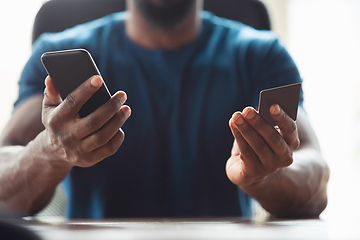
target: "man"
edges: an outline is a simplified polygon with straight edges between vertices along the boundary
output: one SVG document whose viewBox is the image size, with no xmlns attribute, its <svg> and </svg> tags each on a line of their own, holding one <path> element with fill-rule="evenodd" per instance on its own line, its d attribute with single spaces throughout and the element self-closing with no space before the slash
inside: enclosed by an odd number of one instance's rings
<svg viewBox="0 0 360 240">
<path fill-rule="evenodd" d="M 117 13 L 57 34 L 45 34 L 34 44 L 34 51 L 22 74 L 19 96 L 13 116 L 1 138 L 2 146 L 16 145 L 18 147 L 4 147 L 2 151 L 0 182 L 0 200 L 13 208 L 31 214 L 41 210 L 50 200 L 56 186 L 63 181 L 68 202 L 67 217 L 154 217 L 249 216 L 249 197 L 256 198 L 269 213 L 281 216 L 318 216 L 327 204 L 326 187 L 330 171 L 321 156 L 316 138 L 302 109 L 302 96 L 297 122 L 292 121 L 276 104 L 269 111 L 279 127 L 279 132 L 264 121 L 252 106 L 256 106 L 260 90 L 301 81 L 297 68 L 287 52 L 271 32 L 257 31 L 240 23 L 225 20 L 201 11 L 202 0 L 129 0 L 127 13 Z M 48 76 L 45 81 L 46 89 L 43 83 L 46 73 L 40 62 L 42 52 L 84 47 L 91 52 L 111 92 L 116 92 L 110 101 L 85 118 L 79 118 L 78 111 L 82 105 L 101 85 L 101 79 L 97 76 L 92 77 L 62 101 Z M 124 105 L 128 95 L 128 106 Z M 128 135 L 124 142 L 124 131 Z M 236 110 L 246 108 L 241 112 Z"/>
</svg>

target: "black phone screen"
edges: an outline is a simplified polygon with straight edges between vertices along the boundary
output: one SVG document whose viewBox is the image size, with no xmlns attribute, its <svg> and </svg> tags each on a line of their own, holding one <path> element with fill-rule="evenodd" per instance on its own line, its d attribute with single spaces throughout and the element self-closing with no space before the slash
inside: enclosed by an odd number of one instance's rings
<svg viewBox="0 0 360 240">
<path fill-rule="evenodd" d="M 52 80 L 62 99 L 65 99 L 68 95 L 85 81 L 94 75 L 101 75 L 95 64 L 89 52 L 84 49 L 76 49 L 74 50 L 70 50 L 51 52 L 44 53 L 41 58 L 41 60 L 45 68 Z M 91 98 L 83 105 L 79 112 L 80 117 L 85 117 L 94 111 L 109 100 L 111 96 L 104 82 L 103 83 L 99 90 L 95 92 Z"/>
</svg>

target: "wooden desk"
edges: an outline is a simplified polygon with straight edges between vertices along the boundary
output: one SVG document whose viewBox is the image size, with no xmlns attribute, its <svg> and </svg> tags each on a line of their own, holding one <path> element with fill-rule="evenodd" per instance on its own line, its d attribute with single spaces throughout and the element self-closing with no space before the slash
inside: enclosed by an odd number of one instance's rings
<svg viewBox="0 0 360 240">
<path fill-rule="evenodd" d="M 112 239 L 153 240 L 182 240 L 191 239 L 212 240 L 219 239 L 223 240 L 238 239 L 273 239 L 280 240 L 284 239 L 289 240 L 295 239 L 299 240 L 314 239 L 320 240 L 325 239 L 360 239 L 360 221 L 348 223 L 342 221 L 330 222 L 319 220 L 277 220 L 262 222 L 255 222 L 240 218 L 222 219 L 201 219 L 197 220 L 187 219 L 133 219 L 135 220 L 123 219 L 89 220 L 76 220 L 68 221 L 64 219 L 53 219 L 49 218 L 39 220 L 31 219 L 27 219 L 23 221 L 22 225 L 38 234 L 45 240 L 108 240 Z"/>
</svg>

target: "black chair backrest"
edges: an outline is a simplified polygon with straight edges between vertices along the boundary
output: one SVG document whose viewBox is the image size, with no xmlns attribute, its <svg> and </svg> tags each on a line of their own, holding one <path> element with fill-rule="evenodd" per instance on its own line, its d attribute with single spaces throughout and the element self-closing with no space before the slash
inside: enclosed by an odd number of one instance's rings
<svg viewBox="0 0 360 240">
<path fill-rule="evenodd" d="M 126 6 L 125 4 L 126 0 L 50 0 L 43 5 L 38 12 L 35 18 L 32 35 L 32 43 L 44 32 L 59 32 L 78 24 L 87 22 L 101 17 L 111 13 L 125 10 Z M 266 8 L 262 2 L 258 0 L 204 0 L 204 9 L 213 13 L 219 16 L 234 20 L 239 21 L 258 29 L 265 29 L 270 30 L 270 19 Z"/>
</svg>

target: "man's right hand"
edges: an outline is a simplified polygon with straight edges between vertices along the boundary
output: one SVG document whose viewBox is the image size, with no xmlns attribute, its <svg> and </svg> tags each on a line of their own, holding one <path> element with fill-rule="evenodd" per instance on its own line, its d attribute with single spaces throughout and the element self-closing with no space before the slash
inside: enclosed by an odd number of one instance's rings
<svg viewBox="0 0 360 240">
<path fill-rule="evenodd" d="M 114 94 L 109 101 L 84 118 L 80 118 L 78 112 L 84 103 L 100 88 L 102 81 L 99 76 L 93 76 L 68 95 L 64 101 L 62 101 L 49 76 L 45 81 L 46 88 L 44 94 L 42 116 L 42 122 L 50 142 L 52 153 L 53 151 L 55 160 L 60 160 L 72 167 L 72 166 L 89 167 L 97 163 L 116 152 L 124 140 L 124 133 L 121 128 L 131 113 L 130 108 L 124 104 L 127 98 L 125 92 L 120 91 Z"/>
</svg>

